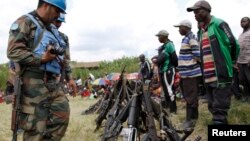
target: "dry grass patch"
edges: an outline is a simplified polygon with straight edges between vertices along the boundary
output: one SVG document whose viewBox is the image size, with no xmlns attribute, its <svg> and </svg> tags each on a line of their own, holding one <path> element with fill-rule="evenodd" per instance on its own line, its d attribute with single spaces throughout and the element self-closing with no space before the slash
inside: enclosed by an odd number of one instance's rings
<svg viewBox="0 0 250 141">
<path fill-rule="evenodd" d="M 101 128 L 95 133 L 93 132 L 96 126 L 94 121 L 97 115 L 96 114 L 86 115 L 81 115 L 81 112 L 86 109 L 91 105 L 95 103 L 98 100 L 91 100 L 87 98 L 76 97 L 76 98 L 69 97 L 71 111 L 70 118 L 70 123 L 63 141 L 100 141 L 100 136 L 103 132 L 103 128 Z M 250 124 L 250 112 L 249 103 L 243 103 L 239 101 L 236 101 L 233 99 L 230 111 L 229 112 L 229 124 Z M 196 127 L 194 131 L 186 141 L 193 141 L 198 135 L 202 137 L 202 141 L 207 141 L 207 125 L 211 123 L 211 115 L 207 109 L 207 103 L 200 102 L 199 109 L 199 118 L 197 122 Z M 3 103 L 4 104 L 0 104 L 0 112 L 1 110 L 0 119 L 1 119 L 0 124 L 0 141 L 10 141 L 12 137 L 12 131 L 10 130 L 11 112 L 11 104 L 7 105 Z M 178 128 L 185 119 L 185 102 L 177 101 L 178 107 L 177 115 L 171 115 L 170 117 L 173 124 Z M 21 140 L 21 135 L 19 135 L 19 140 Z"/>
</svg>

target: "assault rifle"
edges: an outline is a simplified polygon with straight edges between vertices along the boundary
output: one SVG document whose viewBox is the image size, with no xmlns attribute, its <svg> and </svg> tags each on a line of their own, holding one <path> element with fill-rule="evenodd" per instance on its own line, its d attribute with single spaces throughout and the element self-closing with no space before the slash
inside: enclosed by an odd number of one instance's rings
<svg viewBox="0 0 250 141">
<path fill-rule="evenodd" d="M 122 91 L 123 90 L 121 90 L 118 95 L 114 104 L 110 111 L 108 112 L 107 117 L 107 121 L 105 125 L 104 133 L 102 139 L 102 141 L 106 141 L 111 137 L 110 132 L 113 132 L 111 131 L 110 131 L 110 127 L 111 127 L 114 120 L 119 113 L 120 109 L 120 108 L 119 104 Z"/>
<path fill-rule="evenodd" d="M 132 102 L 135 97 L 132 97 L 131 99 L 121 111 L 113 121 L 109 129 L 109 133 L 108 131 L 106 137 L 108 138 L 117 137 L 122 130 L 123 128 L 123 123 L 126 121 L 129 114 L 129 112 L 130 106 Z"/>
<path fill-rule="evenodd" d="M 129 102 L 128 106 L 129 104 L 129 113 L 127 122 L 128 126 L 128 128 L 123 128 L 120 134 L 121 135 L 123 136 L 123 141 L 136 141 L 137 137 L 137 127 L 136 129 L 137 123 L 139 112 L 139 108 L 140 106 L 138 100 L 138 95 L 134 95 L 130 100 L 131 101 L 131 105 Z"/>
<path fill-rule="evenodd" d="M 80 114 L 82 115 L 86 115 L 94 113 L 98 108 L 100 105 L 101 107 L 102 101 L 102 99 L 99 99 L 96 103 L 90 106 L 89 107 L 89 108 L 85 110 Z"/>
<path fill-rule="evenodd" d="M 17 73 L 20 73 L 20 68 L 19 64 L 15 63 L 15 70 L 17 74 L 16 75 L 14 85 L 14 98 L 12 112 L 11 129 L 13 132 L 13 134 L 12 141 L 17 141 L 17 137 L 18 133 L 17 134 L 19 127 L 20 116 L 21 110 L 21 105 L 20 101 L 21 97 L 21 88 L 22 82 L 20 76 L 21 75 Z"/>
<path fill-rule="evenodd" d="M 159 138 L 158 138 L 155 124 L 154 119 L 154 113 L 152 105 L 151 101 L 152 102 L 150 95 L 149 84 L 151 82 L 146 81 L 143 85 L 143 95 L 145 103 L 145 105 L 147 116 L 147 123 L 148 133 L 144 136 L 143 140 L 148 141 L 148 140 L 151 141 L 159 141 Z"/>
<path fill-rule="evenodd" d="M 171 122 L 168 118 L 168 113 L 163 109 L 162 102 L 160 102 L 160 113 L 159 117 L 160 127 L 160 137 L 162 141 L 185 141 L 188 136 L 192 133 L 194 129 L 188 130 L 179 130 L 175 129 Z M 198 137 L 194 140 L 197 141 L 201 140 L 200 139 L 200 137 Z M 182 134 L 184 135 L 181 135 Z"/>
<path fill-rule="evenodd" d="M 105 94 L 103 103 L 102 104 L 100 108 L 100 112 L 96 119 L 95 118 L 96 126 L 96 127 L 94 131 L 97 131 L 101 125 L 103 120 L 105 119 L 108 112 L 111 107 L 112 107 L 113 103 L 112 98 L 113 100 L 113 92 L 111 93 Z M 108 97 L 107 99 L 105 98 Z"/>
<path fill-rule="evenodd" d="M 120 103 L 122 100 L 125 92 L 124 87 L 126 82 L 125 82 L 124 78 L 125 68 L 127 66 L 124 66 L 121 72 L 120 78 L 119 79 L 115 87 L 114 94 L 113 93 L 114 97 L 117 91 L 118 93 L 116 96 L 115 100 L 116 100 L 114 104 L 107 114 L 107 121 L 105 125 L 104 133 L 102 139 L 102 141 L 106 141 L 111 137 L 110 132 L 111 132 L 110 127 L 111 127 L 113 123 L 115 118 L 117 117 L 120 112 L 121 105 Z M 119 93 L 117 90 L 119 89 Z"/>
</svg>

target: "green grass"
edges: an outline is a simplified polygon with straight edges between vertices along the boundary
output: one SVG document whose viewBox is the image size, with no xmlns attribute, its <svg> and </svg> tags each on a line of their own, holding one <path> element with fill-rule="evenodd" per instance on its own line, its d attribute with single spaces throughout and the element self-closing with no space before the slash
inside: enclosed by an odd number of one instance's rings
<svg viewBox="0 0 250 141">
<path fill-rule="evenodd" d="M 73 98 L 71 97 L 69 98 L 70 102 L 71 113 L 70 116 L 70 121 L 68 129 L 64 138 L 63 137 L 63 141 L 98 141 L 100 137 L 98 136 L 102 133 L 98 133 L 94 134 L 93 132 L 95 128 L 95 124 L 94 119 L 95 119 L 97 115 L 93 114 L 89 115 L 81 115 L 81 112 L 86 109 L 91 105 L 95 103 L 98 100 L 91 100 L 86 98 L 82 99 L 79 95 L 79 97 Z"/>
<path fill-rule="evenodd" d="M 93 132 L 95 128 L 95 123 L 94 121 L 97 115 L 96 114 L 86 115 L 81 115 L 81 112 L 86 109 L 91 105 L 95 103 L 98 100 L 91 100 L 86 98 L 82 99 L 80 96 L 73 98 L 69 96 L 71 110 L 69 127 L 68 128 L 65 136 L 62 141 L 99 141 L 103 130 L 102 128 L 95 133 Z M 230 124 L 250 124 L 250 112 L 249 103 L 244 103 L 237 101 L 236 102 L 233 98 L 231 108 L 229 112 L 229 117 L 228 119 Z M 207 140 L 207 125 L 211 123 L 211 115 L 207 109 L 207 104 L 200 102 L 199 107 L 199 118 L 196 127 L 194 131 L 187 140 L 193 141 L 198 135 L 202 137 L 202 141 Z M 10 141 L 12 137 L 12 131 L 10 130 L 11 112 L 11 108 L 12 108 L 10 104 L 7 105 L 3 102 L 0 106 L 0 112 L 1 110 L 0 119 L 1 119 L 0 124 L 0 141 Z M 177 128 L 184 121 L 185 117 L 185 102 L 178 101 L 178 110 L 177 115 L 171 116 L 171 120 Z M 22 140 L 20 134 L 19 140 Z"/>
<path fill-rule="evenodd" d="M 229 122 L 232 124 L 250 124 L 250 110 L 249 105 L 250 103 L 244 103 L 246 102 L 242 103 L 241 101 L 234 101 L 231 106 L 231 108 L 229 112 Z"/>
</svg>

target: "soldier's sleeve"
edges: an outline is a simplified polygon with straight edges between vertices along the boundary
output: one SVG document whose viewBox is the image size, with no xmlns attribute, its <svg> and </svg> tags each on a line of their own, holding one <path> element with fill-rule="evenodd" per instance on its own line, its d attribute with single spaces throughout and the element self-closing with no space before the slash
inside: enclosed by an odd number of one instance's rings
<svg viewBox="0 0 250 141">
<path fill-rule="evenodd" d="M 27 19 L 27 17 L 23 16 L 21 17 L 11 25 L 9 33 L 8 45 L 7 52 L 7 56 L 9 59 L 19 63 L 22 65 L 36 66 L 40 66 L 41 60 L 41 58 L 35 56 L 32 52 L 30 45 L 31 40 L 33 40 L 33 39 L 30 35 L 31 30 L 32 28 L 31 24 Z"/>
<path fill-rule="evenodd" d="M 69 40 L 67 35 L 63 34 L 64 37 L 63 37 L 66 43 L 67 47 L 66 46 L 65 57 L 65 75 L 66 73 L 65 78 L 68 82 L 70 79 L 72 79 L 72 73 L 71 75 L 72 72 L 70 64 L 71 59 L 70 61 L 70 51 L 69 44 Z"/>
</svg>

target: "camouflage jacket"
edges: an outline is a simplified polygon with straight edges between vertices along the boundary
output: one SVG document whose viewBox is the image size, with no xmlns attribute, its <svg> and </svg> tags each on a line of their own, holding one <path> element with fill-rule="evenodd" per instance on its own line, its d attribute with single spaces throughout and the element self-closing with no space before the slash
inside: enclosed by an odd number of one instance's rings
<svg viewBox="0 0 250 141">
<path fill-rule="evenodd" d="M 41 58 L 33 54 L 34 46 L 34 41 L 36 28 L 36 24 L 32 22 L 32 21 L 28 16 L 24 15 L 20 17 L 10 26 L 9 36 L 7 52 L 7 57 L 15 62 L 19 63 L 22 67 L 27 66 L 25 67 L 39 68 L 41 64 Z M 39 17 L 35 11 L 34 11 L 29 14 L 36 16 L 35 17 L 40 25 L 48 29 L 48 24 L 42 22 L 42 21 Z M 71 61 L 65 61 L 64 68 L 70 68 L 69 63 Z M 69 59 L 69 53 L 69 49 L 66 50 L 68 50 L 65 56 L 68 56 L 68 57 L 64 57 Z M 66 71 L 67 75 L 65 76 L 70 76 L 71 71 Z"/>
<path fill-rule="evenodd" d="M 71 58 L 70 60 L 70 53 L 69 44 L 69 40 L 67 35 L 59 31 L 60 35 L 65 42 L 66 44 L 66 49 L 64 57 L 65 58 L 64 61 L 65 77 L 66 80 L 72 79 L 71 71 L 70 62 Z"/>
</svg>

